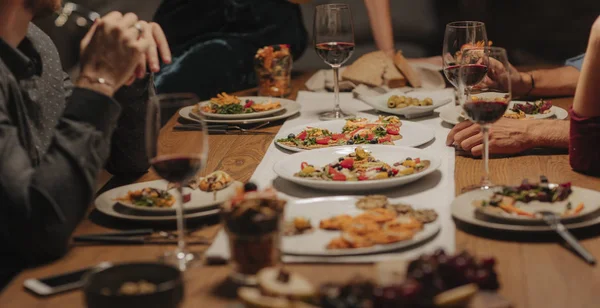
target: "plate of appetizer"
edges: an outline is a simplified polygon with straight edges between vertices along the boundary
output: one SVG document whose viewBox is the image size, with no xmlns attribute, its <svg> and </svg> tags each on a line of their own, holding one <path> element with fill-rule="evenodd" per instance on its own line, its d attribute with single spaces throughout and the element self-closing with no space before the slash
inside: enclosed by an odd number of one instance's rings
<svg viewBox="0 0 600 308">
<path fill-rule="evenodd" d="M 413 182 L 435 171 L 442 162 L 439 158 L 423 150 L 405 147 L 377 145 L 369 145 L 365 146 L 348 146 L 328 148 L 302 152 L 288 156 L 274 165 L 274 170 L 277 175 L 284 179 L 303 186 L 324 190 L 343 191 L 370 190 L 381 189 L 400 186 Z"/>
<path fill-rule="evenodd" d="M 192 112 L 208 117 L 218 119 L 239 119 L 265 117 L 283 110 L 283 107 L 277 98 L 259 97 L 239 97 L 222 92 L 208 101 L 200 102 L 193 107 Z"/>
<path fill-rule="evenodd" d="M 379 111 L 391 114 L 400 115 L 409 118 L 424 116 L 430 114 L 436 109 L 453 101 L 453 92 L 449 90 L 421 91 L 404 92 L 399 90 L 395 90 L 382 95 L 370 97 L 360 97 L 363 101 Z"/>
<path fill-rule="evenodd" d="M 156 180 L 148 182 L 136 183 L 115 188 L 103 193 L 96 198 L 95 203 L 97 209 L 106 214 L 122 218 L 138 220 L 168 220 L 175 219 L 176 193 L 173 185 L 163 180 Z M 243 184 L 234 180 L 227 174 L 221 171 L 216 171 L 204 177 L 199 177 L 189 182 L 183 189 L 184 209 L 187 217 L 195 217 L 218 214 L 218 206 L 233 196 Z"/>
<path fill-rule="evenodd" d="M 396 250 L 414 246 L 435 236 L 439 231 L 441 226 L 437 219 L 437 213 L 431 209 L 415 208 L 407 204 L 391 204 L 384 195 L 373 195 L 364 197 L 345 196 L 329 197 L 299 200 L 287 203 L 285 213 L 285 225 L 293 225 L 298 232 L 290 232 L 293 227 L 286 228 L 282 242 L 282 252 L 286 254 L 300 255 L 339 256 L 378 253 L 386 251 Z"/>
<path fill-rule="evenodd" d="M 521 119 L 540 119 L 555 118 L 561 120 L 568 118 L 568 112 L 560 107 L 552 106 L 550 101 L 539 100 L 535 102 L 515 101 L 510 102 L 508 110 L 504 114 L 504 118 Z M 442 108 L 439 115 L 442 120 L 450 124 L 455 125 L 466 120 L 462 106 L 449 106 L 451 107 Z M 546 109 L 540 113 L 542 106 Z M 550 105 L 549 109 L 546 108 Z"/>
<path fill-rule="evenodd" d="M 254 113 L 254 117 L 248 117 L 247 114 L 242 114 L 241 117 L 234 115 L 217 115 L 217 117 L 224 116 L 227 118 L 216 118 L 212 116 L 204 116 L 205 123 L 242 125 L 249 124 L 262 123 L 268 121 L 275 121 L 287 118 L 297 114 L 300 110 L 300 104 L 292 100 L 280 98 L 276 98 L 251 96 L 237 98 L 241 101 L 251 100 L 255 103 L 270 102 L 268 100 L 280 102 L 281 108 L 273 111 L 266 114 L 262 112 L 258 113 Z M 200 115 L 199 110 L 201 104 L 211 103 L 210 102 L 204 102 L 191 106 L 185 107 L 179 110 L 179 116 L 187 120 L 194 121 L 198 121 Z"/>
<path fill-rule="evenodd" d="M 452 213 L 455 218 L 468 223 L 491 228 L 520 231 L 553 231 L 546 224 L 539 212 L 548 211 L 555 213 L 567 228 L 579 228 L 600 223 L 600 204 L 597 200 L 600 196 L 598 192 L 574 186 L 569 183 L 554 184 L 549 182 L 542 176 L 540 183 L 531 183 L 525 179 L 519 186 L 497 186 L 487 190 L 475 190 L 458 196 L 452 203 Z"/>
<path fill-rule="evenodd" d="M 275 138 L 275 144 L 284 149 L 295 152 L 346 145 L 381 144 L 415 147 L 431 141 L 435 136 L 434 130 L 422 124 L 408 121 L 401 121 L 397 116 L 380 116 L 376 118 L 359 118 L 311 123 L 294 127 L 279 133 Z"/>
</svg>

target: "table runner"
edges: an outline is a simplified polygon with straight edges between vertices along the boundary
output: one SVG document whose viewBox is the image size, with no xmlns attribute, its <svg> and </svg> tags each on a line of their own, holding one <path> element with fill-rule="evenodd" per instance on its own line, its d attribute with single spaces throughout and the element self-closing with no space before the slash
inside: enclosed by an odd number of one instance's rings
<svg viewBox="0 0 600 308">
<path fill-rule="evenodd" d="M 438 212 L 442 228 L 438 235 L 430 241 L 418 247 L 405 250 L 376 254 L 355 256 L 333 257 L 321 257 L 284 255 L 282 259 L 284 263 L 370 263 L 399 258 L 410 259 L 442 247 L 447 251 L 453 252 L 455 245 L 455 230 L 450 211 L 450 204 L 454 197 L 455 189 L 454 177 L 455 157 L 454 148 L 445 146 L 445 140 L 450 127 L 444 125 L 440 118 L 435 114 L 431 116 L 415 120 L 434 129 L 436 139 L 420 147 L 431 154 L 440 156 L 442 162 L 438 172 L 433 173 L 417 181 L 405 186 L 384 190 L 373 191 L 373 193 L 387 195 L 391 202 L 401 202 L 411 204 L 418 207 L 433 208 Z M 316 190 L 302 187 L 277 177 L 273 169 L 273 165 L 288 154 L 278 148 L 272 143 L 250 180 L 255 183 L 261 188 L 272 186 L 280 193 L 280 197 L 290 201 L 295 199 L 328 196 L 336 195 L 336 193 Z M 296 101 L 302 105 L 300 116 L 287 120 L 280 129 L 284 131 L 295 126 L 318 121 L 318 113 L 331 110 L 333 106 L 333 93 L 319 93 L 300 91 Z M 371 107 L 359 100 L 353 98 L 351 93 L 340 93 L 341 109 L 355 113 L 359 116 L 375 117 L 376 113 Z M 206 253 L 207 257 L 229 258 L 229 249 L 225 232 L 221 230 Z M 453 107 L 452 103 L 440 108 Z M 346 193 L 339 193 L 338 195 L 349 195 Z"/>
</svg>

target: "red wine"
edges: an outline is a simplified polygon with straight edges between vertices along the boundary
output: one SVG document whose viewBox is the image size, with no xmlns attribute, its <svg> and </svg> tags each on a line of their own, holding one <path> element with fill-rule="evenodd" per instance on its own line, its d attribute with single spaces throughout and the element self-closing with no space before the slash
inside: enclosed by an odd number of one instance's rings
<svg viewBox="0 0 600 308">
<path fill-rule="evenodd" d="M 472 86 L 477 84 L 481 82 L 487 73 L 488 67 L 484 65 L 478 64 L 470 64 L 465 66 L 464 76 L 467 86 Z M 458 83 L 459 74 L 461 67 L 460 65 L 452 65 L 444 69 L 445 74 L 447 78 L 454 86 L 458 86 L 457 81 Z"/>
<path fill-rule="evenodd" d="M 151 160 L 151 165 L 158 175 L 169 182 L 180 183 L 185 181 L 195 176 L 202 166 L 202 160 L 200 157 L 188 156 L 160 156 Z"/>
<path fill-rule="evenodd" d="M 347 60 L 348 60 L 354 50 L 354 43 L 338 42 L 329 42 L 323 43 L 316 44 L 316 50 L 318 55 L 327 63 L 331 65 L 339 65 L 343 64 Z"/>
<path fill-rule="evenodd" d="M 468 117 L 474 122 L 481 124 L 493 123 L 494 122 L 501 118 L 507 109 L 508 105 L 506 102 L 498 101 L 478 101 L 472 102 L 465 103 L 463 107 Z"/>
</svg>

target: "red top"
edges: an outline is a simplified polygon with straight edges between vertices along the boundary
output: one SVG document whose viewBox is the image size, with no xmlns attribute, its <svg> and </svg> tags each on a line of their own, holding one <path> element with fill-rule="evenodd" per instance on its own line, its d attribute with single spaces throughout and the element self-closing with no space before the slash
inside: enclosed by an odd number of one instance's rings
<svg viewBox="0 0 600 308">
<path fill-rule="evenodd" d="M 571 118 L 570 123 L 570 132 L 569 153 L 571 166 L 575 171 L 596 176 L 600 176 L 600 117 L 590 117 L 592 118 L 581 117 L 575 113 L 571 106 L 570 113 Z"/>
</svg>

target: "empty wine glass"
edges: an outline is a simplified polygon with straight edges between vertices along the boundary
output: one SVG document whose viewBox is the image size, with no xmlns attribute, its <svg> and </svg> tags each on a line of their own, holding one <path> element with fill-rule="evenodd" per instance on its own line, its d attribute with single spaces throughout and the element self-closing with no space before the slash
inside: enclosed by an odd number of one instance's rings
<svg viewBox="0 0 600 308">
<path fill-rule="evenodd" d="M 321 113 L 319 117 L 322 120 L 332 120 L 342 118 L 354 117 L 353 114 L 346 113 L 341 110 L 339 100 L 339 67 L 348 60 L 354 50 L 354 32 L 352 14 L 349 5 L 345 4 L 326 4 L 315 7 L 314 28 L 314 43 L 317 54 L 328 64 L 332 67 L 334 75 L 334 97 L 335 107 L 332 111 Z"/>
<path fill-rule="evenodd" d="M 512 98 L 510 76 L 511 72 L 506 50 L 498 47 L 478 47 L 463 50 L 460 65 L 457 82 L 459 93 L 466 93 L 459 101 L 466 117 L 473 122 L 480 125 L 483 138 L 482 151 L 484 170 L 480 185 L 474 188 L 488 189 L 494 185 L 490 182 L 488 162 L 489 158 L 489 132 L 490 126 L 504 115 Z M 485 79 L 485 87 L 478 87 L 476 81 L 480 82 Z M 486 69 L 478 69 L 482 66 Z"/>
<path fill-rule="evenodd" d="M 488 46 L 488 42 L 485 23 L 477 21 L 457 21 L 446 24 L 442 54 L 443 66 L 443 70 L 446 77 L 456 90 L 458 86 L 457 83 L 457 77 L 460 67 L 461 57 L 464 50 L 468 48 Z M 482 67 L 475 65 L 472 70 L 480 70 L 481 77 L 485 76 L 485 72 L 482 71 Z M 482 81 L 472 78 L 467 86 L 469 87 Z M 465 93 L 455 92 L 456 104 L 460 98 Z"/>
<path fill-rule="evenodd" d="M 167 181 L 175 184 L 177 192 L 176 212 L 178 235 L 178 242 L 176 250 L 167 252 L 162 258 L 164 262 L 176 265 L 179 269 L 183 271 L 200 258 L 186 249 L 185 238 L 184 206 L 182 188 L 185 183 L 192 178 L 205 166 L 208 149 L 208 141 L 207 128 L 202 115 L 197 115 L 197 120 L 203 129 L 196 131 L 183 131 L 177 133 L 181 144 L 174 145 L 173 140 L 169 139 L 169 128 L 164 126 L 178 109 L 196 104 L 199 100 L 194 94 L 186 93 L 168 94 L 151 97 L 148 104 L 146 131 L 146 141 L 147 153 L 153 170 L 161 177 Z"/>
</svg>

